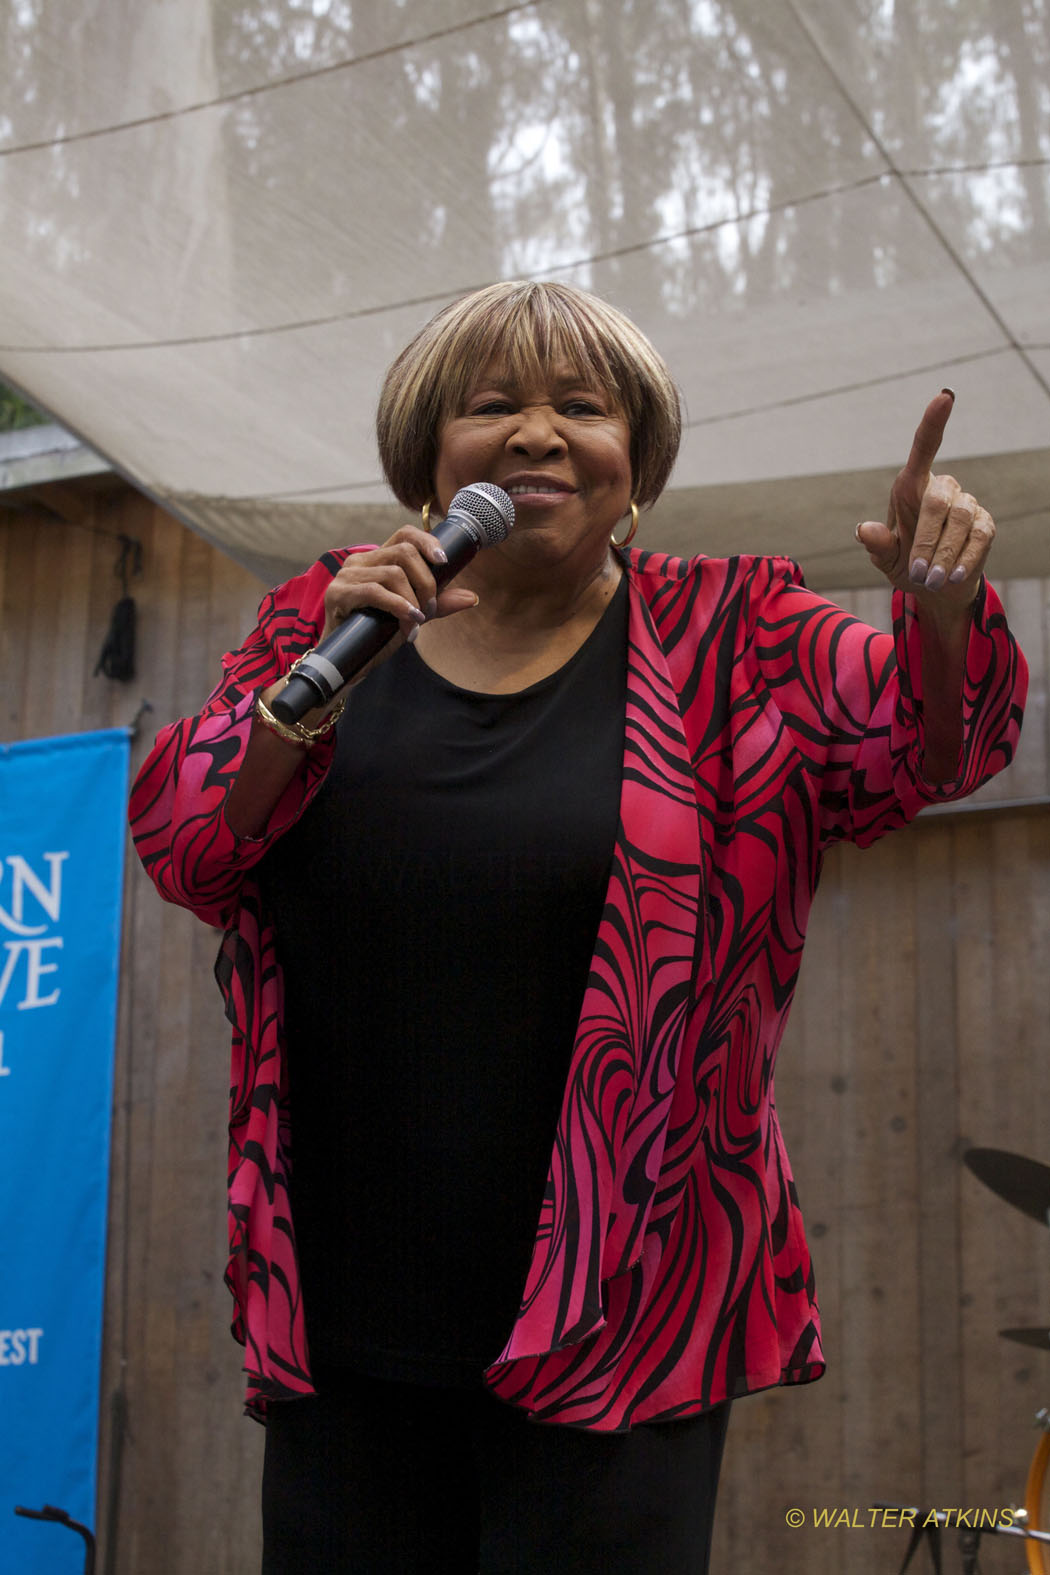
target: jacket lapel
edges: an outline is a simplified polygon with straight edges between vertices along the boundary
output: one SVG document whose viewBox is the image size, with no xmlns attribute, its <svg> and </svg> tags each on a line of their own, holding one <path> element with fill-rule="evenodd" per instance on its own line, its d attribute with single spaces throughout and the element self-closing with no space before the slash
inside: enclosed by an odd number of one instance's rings
<svg viewBox="0 0 1050 1575">
<path fill-rule="evenodd" d="M 638 1261 L 658 1181 L 680 1057 L 695 1036 L 691 1008 L 711 967 L 705 927 L 705 864 L 689 750 L 669 666 L 646 595 L 652 582 L 629 573 L 628 673 L 620 818 L 611 875 L 574 1047 L 535 1248 L 520 1314 L 500 1361 L 533 1355 L 581 1340 L 605 1323 L 602 1283 Z"/>
</svg>

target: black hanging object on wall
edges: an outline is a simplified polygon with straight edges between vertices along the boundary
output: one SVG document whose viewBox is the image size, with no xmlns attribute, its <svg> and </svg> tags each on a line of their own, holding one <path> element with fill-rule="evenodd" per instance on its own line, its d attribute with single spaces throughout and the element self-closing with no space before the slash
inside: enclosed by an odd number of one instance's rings
<svg viewBox="0 0 1050 1575">
<path fill-rule="evenodd" d="M 115 680 L 130 681 L 135 675 L 136 605 L 128 589 L 130 576 L 139 576 L 142 571 L 142 546 L 138 540 L 120 535 L 121 551 L 114 572 L 122 581 L 124 594 L 114 607 L 109 628 L 94 672 Z"/>
</svg>

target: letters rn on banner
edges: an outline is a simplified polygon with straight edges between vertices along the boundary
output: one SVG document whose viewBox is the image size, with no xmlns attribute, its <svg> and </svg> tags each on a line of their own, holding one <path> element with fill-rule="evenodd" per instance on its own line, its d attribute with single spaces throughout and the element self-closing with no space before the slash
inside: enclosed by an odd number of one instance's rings
<svg viewBox="0 0 1050 1575">
<path fill-rule="evenodd" d="M 56 1505 L 90 1528 L 94 1526 L 102 1304 L 129 734 L 125 729 L 0 746 L 0 1310 L 0 1570 L 26 1575 L 81 1575 L 85 1544 L 68 1528 L 14 1517 L 14 1506 Z"/>
</svg>

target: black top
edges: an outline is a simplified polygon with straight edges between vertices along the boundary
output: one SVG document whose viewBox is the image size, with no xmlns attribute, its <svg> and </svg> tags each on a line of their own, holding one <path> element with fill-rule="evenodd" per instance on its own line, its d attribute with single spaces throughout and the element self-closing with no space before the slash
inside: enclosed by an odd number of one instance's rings
<svg viewBox="0 0 1050 1575">
<path fill-rule="evenodd" d="M 312 1360 L 395 1379 L 442 1383 L 469 1379 L 498 1356 L 518 1308 L 535 1234 L 568 1066 L 608 880 L 619 812 L 626 691 L 627 593 L 624 581 L 584 646 L 556 674 L 514 695 L 475 694 L 444 681 L 406 645 L 351 692 L 331 771 L 301 820 L 273 848 L 260 868 L 273 915 L 285 977 L 292 1136 L 292 1202 Z"/>
</svg>

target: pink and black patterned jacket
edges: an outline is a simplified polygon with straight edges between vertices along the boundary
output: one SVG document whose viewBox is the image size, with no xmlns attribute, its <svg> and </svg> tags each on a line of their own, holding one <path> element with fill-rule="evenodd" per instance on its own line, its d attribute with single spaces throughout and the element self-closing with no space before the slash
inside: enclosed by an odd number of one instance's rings
<svg viewBox="0 0 1050 1575">
<path fill-rule="evenodd" d="M 797 566 L 781 558 L 682 559 L 634 551 L 624 555 L 630 574 L 628 681 L 621 815 L 609 887 L 576 1037 L 531 1264 L 518 1317 L 486 1375 L 492 1391 L 542 1420 L 609 1431 L 695 1412 L 747 1391 L 817 1378 L 824 1366 L 809 1250 L 773 1100 L 773 1067 L 800 965 L 807 919 L 825 848 L 844 837 L 865 846 L 933 802 L 966 795 L 1009 761 L 1018 733 L 1028 675 L 993 590 L 981 590 L 969 644 L 964 695 L 965 737 L 956 780 L 936 788 L 925 782 L 918 630 L 907 598 L 895 597 L 895 636 L 878 634 L 804 588 Z M 230 1286 L 236 1302 L 234 1334 L 246 1344 L 249 1408 L 261 1415 L 268 1399 L 312 1392 L 289 1204 L 281 975 L 253 867 L 311 800 L 331 760 L 328 742 L 313 748 L 258 841 L 237 839 L 222 812 L 248 738 L 254 697 L 317 640 L 325 587 L 347 554 L 340 550 L 265 597 L 252 638 L 224 661 L 224 678 L 199 715 L 164 728 L 135 785 L 131 813 L 139 854 L 162 895 L 226 930 L 216 969 L 233 1032 L 230 1132 Z"/>
</svg>

